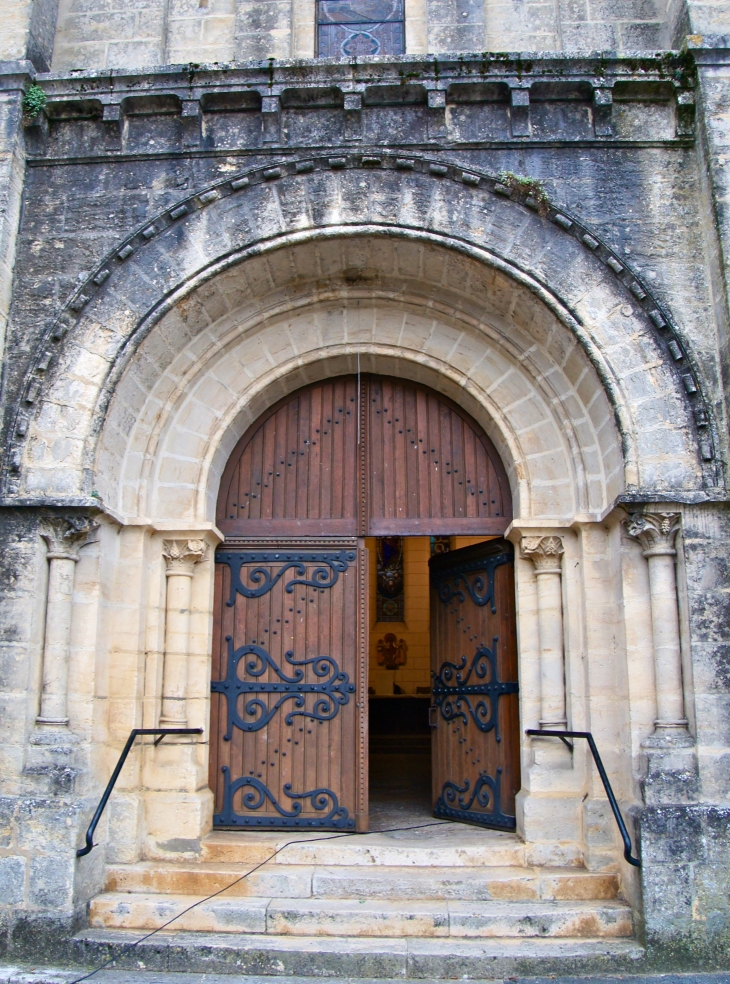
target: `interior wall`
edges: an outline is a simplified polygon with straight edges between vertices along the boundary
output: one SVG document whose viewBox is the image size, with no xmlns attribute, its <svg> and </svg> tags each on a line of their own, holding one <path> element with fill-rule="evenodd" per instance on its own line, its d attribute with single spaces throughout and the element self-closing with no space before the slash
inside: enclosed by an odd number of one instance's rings
<svg viewBox="0 0 730 984">
<path fill-rule="evenodd" d="M 378 696 L 392 694 L 394 682 L 407 694 L 416 694 L 419 687 L 430 688 L 430 614 L 428 561 L 430 557 L 430 537 L 404 537 L 404 568 L 405 622 L 378 622 L 376 602 L 377 586 L 377 568 L 376 537 L 365 538 L 369 554 L 369 598 L 370 620 L 369 656 L 369 685 Z M 377 662 L 377 644 L 389 632 L 395 634 L 398 640 L 403 639 L 408 647 L 406 664 L 394 671 L 385 670 Z M 451 550 L 492 539 L 482 537 L 452 536 Z"/>
</svg>

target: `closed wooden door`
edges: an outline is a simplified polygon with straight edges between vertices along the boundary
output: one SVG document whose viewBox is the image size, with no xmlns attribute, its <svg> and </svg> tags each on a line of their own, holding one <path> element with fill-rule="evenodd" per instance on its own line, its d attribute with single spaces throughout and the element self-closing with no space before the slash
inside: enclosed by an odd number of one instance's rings
<svg viewBox="0 0 730 984">
<path fill-rule="evenodd" d="M 513 547 L 501 538 L 430 558 L 431 624 L 433 792 L 434 814 L 439 817 L 470 822 L 501 829 L 515 829 L 515 796 L 520 787 L 519 748 L 519 723 Z"/>
<path fill-rule="evenodd" d="M 218 827 L 366 829 L 367 777 L 366 715 L 367 687 L 367 645 L 364 600 L 366 550 L 354 540 L 334 542 L 230 544 L 216 552 L 216 613 L 213 648 L 211 730 L 213 742 L 209 780 L 215 795 L 214 825 Z"/>
</svg>

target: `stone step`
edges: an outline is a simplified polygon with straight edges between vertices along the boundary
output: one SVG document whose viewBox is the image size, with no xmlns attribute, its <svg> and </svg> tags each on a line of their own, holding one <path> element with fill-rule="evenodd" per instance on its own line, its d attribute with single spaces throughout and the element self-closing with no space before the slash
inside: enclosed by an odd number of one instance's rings
<svg viewBox="0 0 730 984">
<path fill-rule="evenodd" d="M 170 863 L 149 861 L 126 865 L 114 864 L 107 866 L 105 890 L 115 892 L 206 896 L 225 888 L 238 878 L 243 879 L 227 891 L 227 895 L 289 898 L 372 899 L 451 899 L 459 901 L 598 900 L 614 900 L 618 891 L 618 876 L 613 873 L 597 873 L 575 868 L 463 867 L 419 867 L 325 866 L 268 864 L 245 877 L 251 866 L 224 864 Z"/>
<path fill-rule="evenodd" d="M 160 928 L 175 917 L 175 930 L 208 933 L 246 933 L 276 935 L 369 937 L 574 937 L 608 938 L 629 937 L 632 932 L 631 910 L 626 904 L 614 901 L 598 902 L 482 902 L 362 899 L 302 899 L 219 897 L 205 901 L 189 895 L 162 895 L 138 893 L 104 893 L 91 901 L 90 924 L 94 928 L 151 930 Z"/>
<path fill-rule="evenodd" d="M 511 938 L 505 939 L 401 938 L 403 939 L 281 936 L 160 932 L 132 949 L 128 947 L 140 938 L 138 932 L 90 928 L 75 937 L 70 957 L 83 965 L 93 966 L 114 958 L 118 969 L 196 973 L 248 975 L 366 978 L 492 979 L 514 976 L 530 976 L 640 973 L 646 970 L 644 949 L 630 939 Z"/>
<path fill-rule="evenodd" d="M 526 845 L 514 834 L 446 822 L 432 821 L 414 829 L 397 831 L 339 835 L 293 831 L 289 834 L 239 831 L 215 831 L 203 839 L 201 861 L 208 863 L 254 864 L 265 860 L 277 852 L 274 863 L 287 865 L 354 866 L 429 866 L 452 867 L 487 866 L 526 866 Z"/>
</svg>

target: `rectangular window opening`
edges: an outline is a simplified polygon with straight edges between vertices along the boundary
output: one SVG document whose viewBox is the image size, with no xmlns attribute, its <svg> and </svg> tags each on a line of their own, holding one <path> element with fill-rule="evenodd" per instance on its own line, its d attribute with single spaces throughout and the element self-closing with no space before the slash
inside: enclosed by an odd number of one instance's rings
<svg viewBox="0 0 730 984">
<path fill-rule="evenodd" d="M 318 0 L 318 57 L 350 59 L 368 57 L 379 57 L 404 54 L 405 49 L 404 0 Z"/>
</svg>

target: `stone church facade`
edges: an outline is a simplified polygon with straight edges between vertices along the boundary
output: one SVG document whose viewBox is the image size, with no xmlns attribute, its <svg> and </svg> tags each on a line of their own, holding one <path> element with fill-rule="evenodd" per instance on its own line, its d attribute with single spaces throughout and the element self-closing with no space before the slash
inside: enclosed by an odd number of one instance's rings
<svg viewBox="0 0 730 984">
<path fill-rule="evenodd" d="M 5 956 L 89 962 L 108 957 L 263 860 L 319 815 L 335 787 L 278 766 L 279 793 L 263 773 L 240 772 L 245 795 L 217 791 L 229 725 L 244 759 L 260 728 L 222 701 L 228 609 L 250 613 L 273 583 L 305 585 L 321 621 L 301 645 L 320 659 L 326 589 L 342 590 L 341 659 L 349 687 L 330 688 L 331 715 L 305 709 L 303 721 L 327 727 L 330 776 L 337 744 L 342 791 L 322 827 L 360 831 L 336 848 L 305 844 L 225 908 L 207 902 L 124 959 L 150 968 L 411 977 L 725 965 L 730 949 L 730 674 L 728 576 L 728 117 L 730 10 L 726 2 L 558 3 L 437 0 L 17 0 L 4 4 L 0 56 L 0 327 L 3 351 L 0 913 Z M 497 538 L 514 570 L 511 621 L 517 678 L 489 706 L 514 698 L 515 713 L 498 739 L 515 792 L 500 831 L 452 823 L 443 846 L 388 840 L 367 831 L 368 558 L 367 537 L 391 536 Z M 438 452 L 405 435 L 384 465 L 368 395 L 397 385 L 415 407 L 430 399 L 490 461 L 503 498 L 490 500 L 467 474 L 433 494 Z M 291 501 L 254 492 L 254 435 L 298 400 L 295 456 L 311 456 Z M 354 505 L 325 513 L 313 444 L 328 432 L 302 429 L 302 413 L 341 379 L 351 402 L 329 476 Z M 641 864 L 630 865 L 587 744 L 526 734 L 538 729 L 592 733 Z M 76 854 L 123 745 L 133 729 L 200 729 L 200 734 L 137 738 L 86 856 Z M 270 695 L 284 678 L 271 642 L 292 606 L 239 639 L 271 672 Z M 409 449 L 427 457 L 430 493 L 409 491 Z M 487 604 L 464 573 L 456 604 Z M 499 814 L 495 771 L 481 804 Z M 456 462 L 456 428 L 441 438 Z"/>
</svg>

